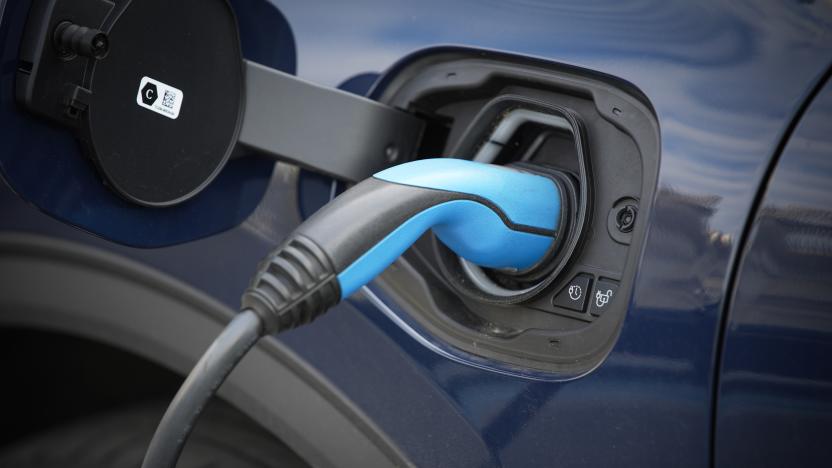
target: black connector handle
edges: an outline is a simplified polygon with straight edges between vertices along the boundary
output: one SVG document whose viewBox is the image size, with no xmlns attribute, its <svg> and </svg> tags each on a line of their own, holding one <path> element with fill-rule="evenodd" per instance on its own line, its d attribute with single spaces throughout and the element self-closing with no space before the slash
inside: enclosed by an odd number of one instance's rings
<svg viewBox="0 0 832 468">
<path fill-rule="evenodd" d="M 162 419 L 146 456 L 143 467 L 173 468 L 184 444 L 203 408 L 233 367 L 260 336 L 288 330 L 312 321 L 379 274 L 429 229 L 459 255 L 479 264 L 500 267 L 526 268 L 536 264 L 557 246 L 559 214 L 563 207 L 557 180 L 524 171 L 453 159 L 435 159 L 411 162 L 378 173 L 345 192 L 297 228 L 290 238 L 263 260 L 242 300 L 243 311 L 209 349 L 194 369 Z"/>
<path fill-rule="evenodd" d="M 295 234 L 261 262 L 250 286 L 244 294 L 242 312 L 236 316 L 200 359 L 172 401 L 159 424 L 143 461 L 142 468 L 174 468 L 187 439 L 207 403 L 236 365 L 261 336 L 294 328 L 309 322 L 323 314 L 339 301 L 341 293 L 332 263 L 322 249 L 312 240 L 301 234 Z"/>
<path fill-rule="evenodd" d="M 242 309 L 249 309 L 258 314 L 263 322 L 265 333 L 274 333 L 294 328 L 312 321 L 338 303 L 341 297 L 340 287 L 332 261 L 322 248 L 310 238 L 296 232 L 288 241 L 284 243 L 259 264 L 257 272 L 242 299 Z"/>
</svg>

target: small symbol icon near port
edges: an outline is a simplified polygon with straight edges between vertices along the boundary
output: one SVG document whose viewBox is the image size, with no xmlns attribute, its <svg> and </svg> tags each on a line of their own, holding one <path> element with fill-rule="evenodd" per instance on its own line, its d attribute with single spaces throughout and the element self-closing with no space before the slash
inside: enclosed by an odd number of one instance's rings
<svg viewBox="0 0 832 468">
<path fill-rule="evenodd" d="M 568 290 L 569 296 L 572 300 L 576 301 L 580 299 L 582 295 L 582 288 L 578 285 L 571 285 Z"/>
<path fill-rule="evenodd" d="M 596 306 L 600 308 L 605 306 L 611 298 L 613 291 L 609 289 L 605 292 L 598 290 L 596 293 Z"/>
</svg>

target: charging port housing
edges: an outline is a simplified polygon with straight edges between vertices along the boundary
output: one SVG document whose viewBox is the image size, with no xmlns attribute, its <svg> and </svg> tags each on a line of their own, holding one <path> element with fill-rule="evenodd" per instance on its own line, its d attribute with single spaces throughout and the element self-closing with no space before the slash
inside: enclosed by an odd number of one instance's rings
<svg viewBox="0 0 832 468">
<path fill-rule="evenodd" d="M 659 157 L 659 131 L 648 100 L 632 86 L 614 78 L 586 70 L 495 53 L 452 48 L 425 51 L 388 73 L 376 87 L 375 97 L 388 104 L 425 116 L 430 121 L 419 154 L 426 157 L 438 154 L 500 164 L 525 165 L 539 171 L 550 171 L 571 181 L 575 207 L 569 220 L 571 236 L 547 264 L 526 272 L 486 270 L 463 261 L 427 235 L 406 255 L 403 268 L 390 268 L 381 278 L 384 293 L 392 295 L 405 307 L 407 325 L 461 359 L 499 371 L 547 379 L 571 378 L 595 368 L 612 348 L 626 313 L 656 182 Z M 615 223 L 625 206 L 628 214 L 624 232 Z"/>
</svg>

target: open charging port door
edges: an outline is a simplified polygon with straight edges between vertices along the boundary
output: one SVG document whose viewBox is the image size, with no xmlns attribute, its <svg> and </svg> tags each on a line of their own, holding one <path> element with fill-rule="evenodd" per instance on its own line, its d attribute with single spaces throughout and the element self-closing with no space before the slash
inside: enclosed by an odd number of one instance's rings
<svg viewBox="0 0 832 468">
<path fill-rule="evenodd" d="M 17 101 L 28 110 L 71 129 L 109 187 L 124 198 L 140 205 L 161 207 L 178 204 L 200 193 L 219 173 L 238 148 L 267 155 L 347 181 L 358 181 L 389 165 L 412 158 L 424 124 L 411 114 L 358 96 L 308 83 L 292 76 L 242 59 L 237 21 L 227 0 L 113 0 L 35 0 L 29 15 L 20 54 L 16 87 Z"/>
</svg>

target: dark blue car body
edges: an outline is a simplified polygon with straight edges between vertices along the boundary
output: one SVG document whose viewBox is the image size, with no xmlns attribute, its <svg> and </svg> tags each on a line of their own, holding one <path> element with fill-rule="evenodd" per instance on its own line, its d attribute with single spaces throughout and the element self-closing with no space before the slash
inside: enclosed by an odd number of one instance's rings
<svg viewBox="0 0 832 468">
<path fill-rule="evenodd" d="M 360 431 L 375 433 L 394 461 L 424 466 L 820 466 L 828 463 L 832 448 L 828 441 L 832 410 L 832 222 L 832 84 L 826 83 L 832 63 L 832 4 L 811 1 L 753 2 L 520 2 L 302 2 L 239 0 L 232 2 L 241 27 L 244 57 L 322 84 L 366 95 L 380 74 L 424 49 L 448 45 L 499 51 L 598 71 L 629 82 L 649 99 L 660 128 L 661 150 L 659 175 L 646 238 L 626 318 L 614 348 L 597 368 L 575 379 L 544 381 L 506 375 L 452 360 L 413 335 L 403 319 L 409 312 L 374 284 L 312 324 L 273 338 L 361 414 Z M 0 1 L 2 61 L 0 65 L 0 165 L 5 183 L 0 184 L 0 231 L 67 241 L 126 258 L 176 279 L 235 311 L 256 263 L 330 194 L 327 180 L 258 158 L 234 160 L 205 193 L 181 206 L 164 210 L 129 205 L 103 186 L 68 133 L 23 112 L 14 101 L 14 71 L 27 1 Z M 280 433 L 302 456 L 316 451 L 304 447 L 318 443 Z M 325 466 L 338 458 L 332 455 L 310 460 Z M 190 362 L 163 363 L 181 372 Z M 256 404 L 239 404 L 246 412 L 256 413 Z"/>
</svg>

